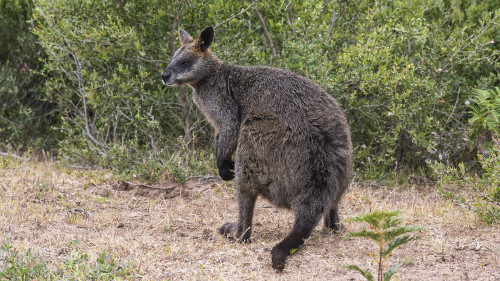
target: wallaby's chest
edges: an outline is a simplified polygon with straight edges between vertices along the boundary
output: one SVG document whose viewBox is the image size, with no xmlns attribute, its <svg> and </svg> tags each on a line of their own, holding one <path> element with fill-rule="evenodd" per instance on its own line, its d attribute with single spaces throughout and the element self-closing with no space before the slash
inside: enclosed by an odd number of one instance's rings
<svg viewBox="0 0 500 281">
<path fill-rule="evenodd" d="M 219 125 L 217 121 L 219 121 L 217 117 L 217 112 L 220 112 L 222 109 L 218 104 L 216 96 L 211 93 L 211 91 L 207 91 L 193 90 L 193 99 L 198 108 L 200 109 L 205 117 L 213 127 L 217 130 L 219 129 Z"/>
</svg>

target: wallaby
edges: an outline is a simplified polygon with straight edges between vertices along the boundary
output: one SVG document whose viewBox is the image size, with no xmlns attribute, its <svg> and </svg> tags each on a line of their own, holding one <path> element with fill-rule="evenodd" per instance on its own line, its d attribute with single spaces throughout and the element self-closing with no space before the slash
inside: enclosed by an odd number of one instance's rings
<svg viewBox="0 0 500 281">
<path fill-rule="evenodd" d="M 180 29 L 179 34 L 181 45 L 162 74 L 162 82 L 167 85 L 188 85 L 192 88 L 195 102 L 215 129 L 215 155 L 220 178 L 227 181 L 235 177 L 239 210 L 237 223 L 225 223 L 219 229 L 219 233 L 245 243 L 251 236 L 252 219 L 256 198 L 260 195 L 279 207 L 292 209 L 296 218 L 291 233 L 271 250 L 272 267 L 281 271 L 290 252 L 303 244 L 324 214 L 324 226 L 337 231 L 340 226 L 338 204 L 350 181 L 352 158 L 352 147 L 349 128 L 345 115 L 335 100 L 314 82 L 297 74 L 277 68 L 231 65 L 219 60 L 209 48 L 214 38 L 214 28 L 206 27 L 195 41 L 186 31 Z M 231 160 L 234 152 L 236 161 Z"/>
</svg>

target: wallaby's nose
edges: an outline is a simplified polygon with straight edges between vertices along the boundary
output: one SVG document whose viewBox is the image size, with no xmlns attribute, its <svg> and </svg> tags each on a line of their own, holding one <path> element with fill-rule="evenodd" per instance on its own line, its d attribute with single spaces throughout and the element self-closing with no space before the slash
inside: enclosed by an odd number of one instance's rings
<svg viewBox="0 0 500 281">
<path fill-rule="evenodd" d="M 171 76 L 172 75 L 171 71 L 166 71 L 162 73 L 161 76 L 163 83 L 166 84 Z"/>
</svg>

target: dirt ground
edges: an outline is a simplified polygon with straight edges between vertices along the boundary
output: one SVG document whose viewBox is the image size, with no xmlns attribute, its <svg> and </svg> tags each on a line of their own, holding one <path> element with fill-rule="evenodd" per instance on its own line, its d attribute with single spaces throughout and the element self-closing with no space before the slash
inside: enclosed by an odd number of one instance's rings
<svg viewBox="0 0 500 281">
<path fill-rule="evenodd" d="M 290 211 L 275 208 L 267 201 L 259 198 L 255 211 L 252 244 L 238 244 L 218 235 L 216 229 L 224 223 L 235 221 L 237 212 L 234 186 L 212 178 L 195 178 L 183 185 L 171 182 L 141 184 L 132 181 L 126 182 L 107 172 L 67 168 L 53 163 L 16 161 L 0 165 L 0 243 L 9 237 L 17 249 L 30 249 L 45 259 L 49 265 L 55 267 L 70 254 L 70 241 L 78 240 L 81 249 L 93 257 L 104 250 L 110 251 L 118 261 L 130 267 L 130 274 L 125 277 L 132 280 L 364 280 L 360 274 L 342 267 L 351 263 L 375 271 L 369 253 L 375 250 L 372 242 L 354 238 L 342 241 L 341 237 L 348 231 L 358 230 L 366 226 L 353 223 L 344 223 L 345 229 L 339 234 L 326 231 L 319 225 L 304 246 L 290 257 L 283 272 L 276 272 L 271 268 L 270 249 L 290 231 L 294 218 Z M 424 239 L 400 246 L 389 260 L 391 264 L 404 259 L 411 261 L 392 280 L 500 280 L 500 227 L 485 225 L 470 211 L 442 198 L 434 192 L 432 187 L 418 186 L 402 189 L 370 186 L 366 184 L 354 184 L 341 203 L 341 216 L 345 218 L 376 210 L 401 210 L 405 223 L 422 225 L 426 229 L 418 234 Z"/>
</svg>

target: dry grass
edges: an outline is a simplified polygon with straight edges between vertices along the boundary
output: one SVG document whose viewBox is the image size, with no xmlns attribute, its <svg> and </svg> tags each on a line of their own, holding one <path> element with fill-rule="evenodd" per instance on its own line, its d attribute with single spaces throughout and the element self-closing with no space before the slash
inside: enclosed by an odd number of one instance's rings
<svg viewBox="0 0 500 281">
<path fill-rule="evenodd" d="M 367 254 L 374 248 L 372 242 L 355 239 L 341 240 L 341 235 L 325 231 L 319 226 L 302 248 L 289 258 L 286 268 L 282 273 L 275 272 L 270 266 L 270 249 L 292 229 L 293 217 L 289 211 L 277 209 L 264 200 L 258 200 L 254 221 L 253 242 L 249 244 L 234 243 L 218 235 L 215 230 L 225 222 L 235 221 L 237 208 L 232 184 L 192 180 L 184 186 L 166 182 L 148 186 L 123 185 L 113 174 L 97 171 L 73 170 L 52 163 L 19 161 L 0 157 L 0 243 L 9 238 L 17 249 L 30 249 L 45 260 L 50 268 L 58 268 L 71 252 L 71 241 L 78 240 L 81 249 L 94 258 L 104 250 L 109 251 L 119 263 L 130 268 L 126 279 L 162 280 L 361 280 L 361 276 L 356 272 L 342 268 L 348 264 L 356 264 L 364 268 L 374 268 Z M 405 245 L 395 251 L 391 262 L 407 258 L 413 263 L 403 268 L 394 280 L 500 280 L 500 232 L 498 226 L 488 226 L 478 220 L 474 214 L 441 198 L 430 189 L 413 188 L 402 190 L 353 186 L 344 199 L 341 208 L 341 216 L 348 217 L 376 210 L 401 210 L 406 223 L 423 225 L 422 240 Z M 362 225 L 344 224 L 347 230 L 359 229 Z"/>
</svg>

